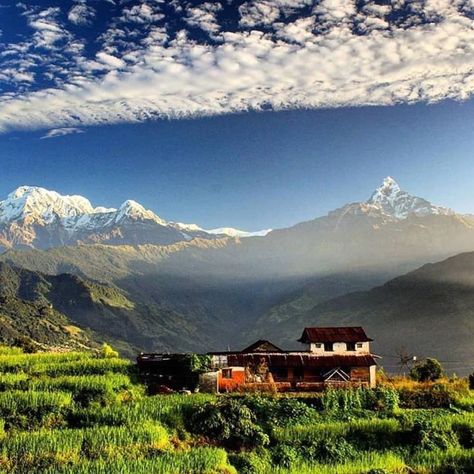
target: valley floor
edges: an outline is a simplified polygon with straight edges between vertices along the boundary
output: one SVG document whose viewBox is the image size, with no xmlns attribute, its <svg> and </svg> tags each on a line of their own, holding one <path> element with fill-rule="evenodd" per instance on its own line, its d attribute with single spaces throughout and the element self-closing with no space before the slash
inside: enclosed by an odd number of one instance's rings
<svg viewBox="0 0 474 474">
<path fill-rule="evenodd" d="M 134 366 L 128 361 L 115 357 L 113 353 L 48 353 L 26 354 L 15 348 L 0 347 L 0 473 L 45 473 L 230 474 L 307 474 L 369 474 L 396 473 L 441 474 L 474 472 L 474 393 L 463 379 L 427 384 L 387 380 L 377 389 L 332 390 L 322 394 L 283 396 L 257 394 L 235 395 L 147 395 L 146 388 L 137 380 Z"/>
</svg>

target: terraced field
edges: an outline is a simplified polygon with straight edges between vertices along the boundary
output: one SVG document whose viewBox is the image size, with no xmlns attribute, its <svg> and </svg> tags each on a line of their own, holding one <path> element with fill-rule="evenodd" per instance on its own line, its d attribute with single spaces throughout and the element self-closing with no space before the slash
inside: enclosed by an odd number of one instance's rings
<svg viewBox="0 0 474 474">
<path fill-rule="evenodd" d="M 443 380 L 439 383 L 419 384 L 406 381 L 387 382 L 376 390 L 333 390 L 326 393 L 280 397 L 260 394 L 242 395 L 148 395 L 146 388 L 137 379 L 134 367 L 130 362 L 108 354 L 78 353 L 46 353 L 24 354 L 17 348 L 0 347 L 0 473 L 44 473 L 231 474 L 235 473 L 258 474 L 368 474 L 397 473 L 440 474 L 474 472 L 474 397 L 465 380 Z"/>
</svg>

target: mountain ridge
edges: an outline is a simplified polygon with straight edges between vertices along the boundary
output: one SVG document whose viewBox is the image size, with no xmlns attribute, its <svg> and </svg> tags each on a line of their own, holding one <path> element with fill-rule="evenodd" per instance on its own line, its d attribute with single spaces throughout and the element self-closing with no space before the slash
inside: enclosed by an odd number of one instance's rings
<svg viewBox="0 0 474 474">
<path fill-rule="evenodd" d="M 166 221 L 134 200 L 126 200 L 118 209 L 105 207 L 93 207 L 87 198 L 77 195 L 64 195 L 36 186 L 20 186 L 8 195 L 6 199 L 0 202 L 0 243 L 5 249 L 26 247 L 45 248 L 82 243 L 137 244 L 147 243 L 160 244 L 170 244 L 182 241 L 187 241 L 197 238 L 216 239 L 224 236 L 245 237 L 264 235 L 267 231 L 253 233 L 225 227 L 217 229 L 206 230 L 194 224 L 185 224 Z"/>
</svg>

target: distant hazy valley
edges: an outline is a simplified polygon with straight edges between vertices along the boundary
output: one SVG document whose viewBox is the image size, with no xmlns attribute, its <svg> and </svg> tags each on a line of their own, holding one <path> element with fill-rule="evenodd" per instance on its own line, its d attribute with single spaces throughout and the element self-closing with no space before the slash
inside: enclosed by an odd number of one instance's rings
<svg viewBox="0 0 474 474">
<path fill-rule="evenodd" d="M 235 349 L 257 338 L 267 338 L 291 348 L 304 325 L 362 324 L 375 340 L 375 351 L 392 355 L 403 345 L 417 354 L 474 360 L 472 341 L 474 333 L 474 253 L 463 253 L 474 251 L 474 219 L 404 192 L 392 178 L 387 178 L 366 202 L 348 204 L 324 216 L 288 228 L 262 232 L 257 236 L 233 229 L 204 230 L 195 225 L 167 222 L 135 202 L 128 201 L 118 209 L 94 208 L 86 198 L 63 196 L 41 188 L 21 187 L 0 202 L 0 226 L 2 297 L 0 301 L 1 338 L 10 339 L 22 333 L 45 346 L 92 345 L 105 338 L 128 354 L 141 350 L 167 350 L 204 351 L 230 347 Z M 445 261 L 425 266 L 455 256 Z"/>
</svg>

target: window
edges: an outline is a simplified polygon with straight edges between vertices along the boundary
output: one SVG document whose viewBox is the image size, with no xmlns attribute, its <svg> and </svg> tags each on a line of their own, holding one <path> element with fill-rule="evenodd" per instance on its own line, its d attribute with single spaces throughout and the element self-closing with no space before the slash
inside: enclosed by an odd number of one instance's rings
<svg viewBox="0 0 474 474">
<path fill-rule="evenodd" d="M 348 342 L 347 344 L 346 342 L 346 347 L 347 351 L 355 351 L 356 349 L 356 344 L 353 342 Z"/>
<path fill-rule="evenodd" d="M 323 345 L 322 343 L 316 343 L 315 346 L 315 348 L 320 349 L 324 346 Z"/>
<path fill-rule="evenodd" d="M 329 343 L 324 343 L 324 350 L 328 352 L 332 352 L 334 350 L 333 345 L 333 343 L 331 342 Z"/>
<path fill-rule="evenodd" d="M 304 375 L 304 371 L 303 367 L 295 367 L 293 370 L 293 375 L 294 379 L 301 380 L 303 379 Z"/>
<path fill-rule="evenodd" d="M 276 367 L 272 368 L 271 372 L 275 380 L 289 379 L 288 378 L 288 371 L 286 367 Z"/>
<path fill-rule="evenodd" d="M 356 346 L 357 349 L 362 349 L 363 347 L 363 343 L 357 343 Z"/>
<path fill-rule="evenodd" d="M 227 379 L 232 379 L 232 369 L 228 368 L 224 369 L 222 369 L 222 378 Z"/>
</svg>

